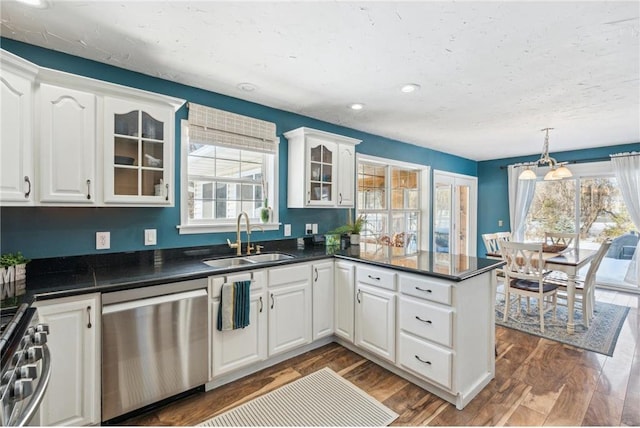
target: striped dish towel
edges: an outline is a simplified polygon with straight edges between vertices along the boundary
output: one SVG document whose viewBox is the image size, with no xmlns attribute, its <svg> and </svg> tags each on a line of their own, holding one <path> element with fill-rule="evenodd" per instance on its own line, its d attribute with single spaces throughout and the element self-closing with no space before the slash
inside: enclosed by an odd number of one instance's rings
<svg viewBox="0 0 640 428">
<path fill-rule="evenodd" d="M 250 292 L 251 280 L 246 281 L 240 281 L 232 283 L 226 283 L 222 285 L 220 299 L 220 305 L 218 313 L 217 328 L 220 331 L 225 331 L 243 328 L 249 325 L 250 319 Z"/>
</svg>

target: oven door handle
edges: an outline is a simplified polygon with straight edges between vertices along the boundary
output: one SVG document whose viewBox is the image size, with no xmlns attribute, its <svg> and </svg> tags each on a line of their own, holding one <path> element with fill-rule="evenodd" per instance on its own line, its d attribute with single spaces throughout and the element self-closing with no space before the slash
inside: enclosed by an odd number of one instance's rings
<svg viewBox="0 0 640 428">
<path fill-rule="evenodd" d="M 46 344 L 42 344 L 43 354 L 41 361 L 41 373 L 38 377 L 39 381 L 29 403 L 20 417 L 16 422 L 14 426 L 22 427 L 29 423 L 40 406 L 49 382 L 51 373 L 51 359 L 50 352 Z"/>
</svg>

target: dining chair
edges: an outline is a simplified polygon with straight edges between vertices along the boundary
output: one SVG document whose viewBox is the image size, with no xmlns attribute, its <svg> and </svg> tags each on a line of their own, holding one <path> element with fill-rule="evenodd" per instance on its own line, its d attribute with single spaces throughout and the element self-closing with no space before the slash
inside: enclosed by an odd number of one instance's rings
<svg viewBox="0 0 640 428">
<path fill-rule="evenodd" d="M 544 237 L 544 243 L 548 246 L 558 246 L 573 247 L 577 242 L 578 237 L 578 233 L 571 233 L 549 232 L 545 232 Z"/>
<path fill-rule="evenodd" d="M 485 246 L 486 252 L 486 258 L 491 259 L 503 259 L 500 250 L 500 242 L 507 241 L 511 241 L 511 232 L 497 232 L 495 233 L 490 233 L 482 234 L 482 238 Z M 497 277 L 504 277 L 504 271 L 501 267 L 493 271 L 496 276 L 497 291 L 496 289 L 497 294 L 504 294 L 500 292 L 500 284 L 497 283 Z"/>
<path fill-rule="evenodd" d="M 503 320 L 506 322 L 510 311 L 511 295 L 515 293 L 518 297 L 518 311 L 520 311 L 520 297 L 534 298 L 538 299 L 538 307 L 541 332 L 544 332 L 544 314 L 553 309 L 553 319 L 556 320 L 557 300 L 557 285 L 543 282 L 545 276 L 542 243 L 527 243 L 508 241 L 502 241 L 500 245 L 502 256 L 506 264 L 503 269 L 505 273 L 505 308 Z"/>
<path fill-rule="evenodd" d="M 595 304 L 595 286 L 596 274 L 603 259 L 611 246 L 612 240 L 607 238 L 600 246 L 595 256 L 590 263 L 586 276 L 576 280 L 576 285 L 575 289 L 576 301 L 581 303 L 581 310 L 583 314 L 583 318 L 585 327 L 589 327 L 590 320 L 593 316 Z M 562 293 L 558 293 L 558 296 L 563 299 L 567 298 L 566 294 L 568 283 L 567 275 L 563 273 L 559 275 L 554 272 L 545 278 L 545 283 L 556 285 Z"/>
</svg>

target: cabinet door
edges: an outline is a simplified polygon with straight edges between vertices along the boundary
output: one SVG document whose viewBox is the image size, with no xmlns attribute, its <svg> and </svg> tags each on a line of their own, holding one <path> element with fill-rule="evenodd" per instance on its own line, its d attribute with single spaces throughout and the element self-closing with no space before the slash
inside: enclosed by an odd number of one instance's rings
<svg viewBox="0 0 640 428">
<path fill-rule="evenodd" d="M 212 334 L 211 350 L 212 354 L 212 373 L 214 377 L 266 359 L 267 355 L 267 305 L 265 291 L 252 293 L 250 305 L 250 322 L 248 326 L 242 329 L 227 331 L 217 331 L 217 316 L 220 305 L 220 299 L 215 299 L 212 303 L 212 324 L 211 328 Z"/>
<path fill-rule="evenodd" d="M 307 167 L 305 180 L 307 184 L 307 204 L 310 206 L 332 206 L 336 204 L 337 154 L 337 144 L 332 142 L 308 136 L 306 140 L 306 151 Z"/>
<path fill-rule="evenodd" d="M 356 298 L 355 344 L 389 361 L 395 362 L 395 324 L 396 314 L 395 295 L 390 292 L 357 283 Z"/>
<path fill-rule="evenodd" d="M 354 339 L 354 265 L 349 263 L 341 262 L 335 262 L 335 282 L 334 286 L 335 290 L 334 296 L 335 330 L 336 335 L 353 343 Z"/>
<path fill-rule="evenodd" d="M 0 113 L 1 131 L 0 140 L 0 202 L 4 205 L 33 205 L 33 188 L 32 135 L 33 93 L 31 80 L 3 69 L 0 78 L 1 94 Z"/>
<path fill-rule="evenodd" d="M 269 328 L 269 357 L 311 342 L 311 292 L 309 282 L 304 282 L 293 285 L 277 287 L 269 290 L 269 318 L 268 322 Z"/>
<path fill-rule="evenodd" d="M 137 103 L 106 97 L 104 103 L 104 143 L 105 203 L 113 203 L 147 205 L 173 205 L 173 126 L 174 115 L 171 108 Z"/>
<path fill-rule="evenodd" d="M 53 301 L 45 301 L 38 308 L 38 313 L 41 320 L 49 325 L 48 345 L 51 355 L 51 374 L 50 381 L 39 410 L 41 426 L 65 425 L 72 426 L 80 426 L 100 423 L 100 349 L 99 345 L 100 331 L 100 311 L 99 296 L 94 294 L 88 297 L 57 299 Z"/>
<path fill-rule="evenodd" d="M 338 178 L 338 187 L 337 204 L 342 207 L 354 207 L 355 195 L 355 145 L 340 144 L 338 148 Z"/>
<path fill-rule="evenodd" d="M 332 260 L 327 262 L 313 264 L 312 273 L 313 312 L 313 341 L 323 337 L 332 335 L 334 331 L 334 274 L 334 264 Z"/>
<path fill-rule="evenodd" d="M 39 90 L 40 120 L 40 170 L 40 185 L 39 198 L 41 202 L 64 202 L 90 204 L 95 202 L 95 155 L 96 133 L 96 98 L 93 94 L 41 83 Z"/>
</svg>

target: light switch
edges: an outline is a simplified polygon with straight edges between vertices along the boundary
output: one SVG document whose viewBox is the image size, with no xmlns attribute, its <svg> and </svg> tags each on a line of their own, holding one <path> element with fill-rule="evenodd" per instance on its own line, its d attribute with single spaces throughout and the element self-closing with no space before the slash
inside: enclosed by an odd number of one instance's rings
<svg viewBox="0 0 640 428">
<path fill-rule="evenodd" d="M 308 235 L 312 234 L 312 228 L 311 224 L 305 224 L 305 234 Z"/>
<path fill-rule="evenodd" d="M 110 232 L 96 232 L 96 249 L 98 250 L 105 249 L 109 249 L 110 247 Z"/>
<path fill-rule="evenodd" d="M 503 220 L 498 220 L 498 227 L 502 227 L 503 225 Z"/>
<path fill-rule="evenodd" d="M 291 236 L 291 224 L 285 224 L 284 227 L 284 236 Z"/>
<path fill-rule="evenodd" d="M 156 229 L 145 229 L 144 238 L 144 245 L 148 246 L 151 245 L 156 245 L 157 243 L 157 233 Z"/>
<path fill-rule="evenodd" d="M 317 234 L 318 232 L 318 224 L 312 224 L 312 232 L 313 234 Z"/>
</svg>

